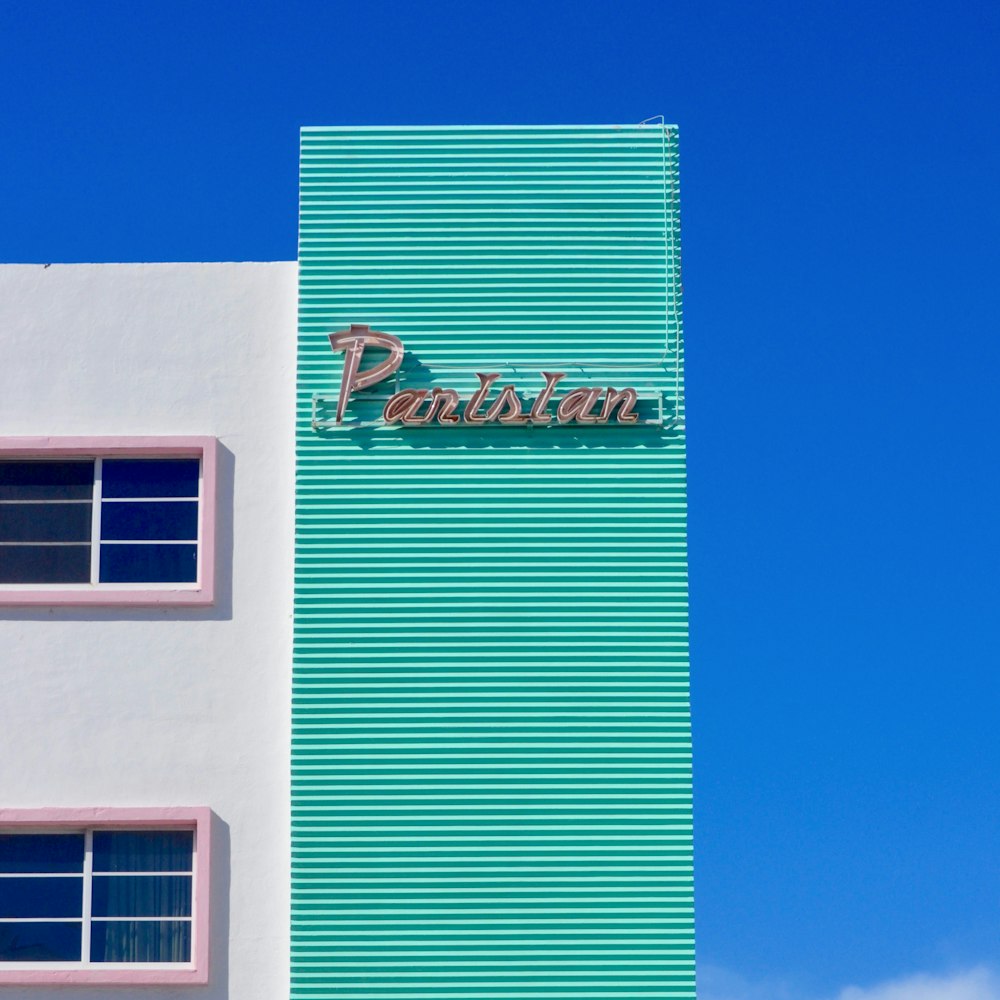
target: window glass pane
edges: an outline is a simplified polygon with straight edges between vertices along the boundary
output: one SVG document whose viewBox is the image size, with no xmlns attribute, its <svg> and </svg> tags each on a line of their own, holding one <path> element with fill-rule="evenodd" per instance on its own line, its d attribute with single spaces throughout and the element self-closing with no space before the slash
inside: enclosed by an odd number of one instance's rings
<svg viewBox="0 0 1000 1000">
<path fill-rule="evenodd" d="M 0 872 L 10 873 L 82 872 L 84 863 L 84 835 L 80 833 L 63 834 L 0 834 Z"/>
<path fill-rule="evenodd" d="M 70 876 L 46 877 L 25 877 L 0 878 L 0 917 L 82 917 L 83 878 Z"/>
<path fill-rule="evenodd" d="M 48 461 L 0 461 L 0 500 L 88 499 L 92 497 L 93 487 L 94 463 L 92 459 L 80 460 Z"/>
<path fill-rule="evenodd" d="M 192 872 L 193 842 L 193 830 L 174 831 L 95 831 L 93 835 L 93 871 L 98 872 Z"/>
<path fill-rule="evenodd" d="M 91 961 L 96 962 L 189 962 L 191 953 L 191 923 L 187 921 L 109 921 L 93 920 L 91 928 Z"/>
<path fill-rule="evenodd" d="M 0 508 L 0 541 L 42 542 L 55 541 L 76 541 L 89 543 L 91 535 L 91 503 L 1 503 Z"/>
<path fill-rule="evenodd" d="M 197 577 L 197 546 L 181 544 L 166 545 L 148 544 L 124 545 L 103 543 L 101 547 L 100 582 L 119 582 L 123 583 L 144 582 L 148 583 L 195 582 Z"/>
<path fill-rule="evenodd" d="M 15 546 L 0 544 L 0 583 L 88 583 L 90 579 L 91 550 L 89 545 L 63 545 L 59 546 L 29 545 Z"/>
<path fill-rule="evenodd" d="M 196 541 L 198 533 L 198 502 L 118 502 L 112 501 L 102 504 L 101 521 L 101 539 L 147 540 L 181 540 Z"/>
<path fill-rule="evenodd" d="M 200 461 L 196 459 L 124 459 L 105 459 L 102 464 L 102 493 L 104 497 L 197 497 Z"/>
<path fill-rule="evenodd" d="M 111 875 L 93 877 L 92 912 L 94 916 L 158 916 L 181 917 L 191 915 L 191 890 L 192 876 Z"/>
<path fill-rule="evenodd" d="M 0 962 L 80 961 L 82 945 L 82 924 L 71 922 L 55 923 L 35 922 L 29 923 L 0 923 Z"/>
</svg>

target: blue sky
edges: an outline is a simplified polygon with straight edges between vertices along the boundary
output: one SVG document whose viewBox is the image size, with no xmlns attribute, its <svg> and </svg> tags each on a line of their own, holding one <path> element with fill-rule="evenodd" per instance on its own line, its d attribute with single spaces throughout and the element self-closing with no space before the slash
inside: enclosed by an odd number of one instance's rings
<svg viewBox="0 0 1000 1000">
<path fill-rule="evenodd" d="M 471 2 L 57 4 L 9 2 L 0 7 L 0 258 L 3 262 L 294 259 L 298 128 L 301 124 L 631 122 L 661 113 L 680 125 L 689 396 L 698 928 L 705 1000 L 996 1000 L 1000 962 L 1000 586 L 1000 470 L 996 413 L 1000 298 L 1000 131 L 1000 7 L 990 2 L 919 3 Z"/>
</svg>

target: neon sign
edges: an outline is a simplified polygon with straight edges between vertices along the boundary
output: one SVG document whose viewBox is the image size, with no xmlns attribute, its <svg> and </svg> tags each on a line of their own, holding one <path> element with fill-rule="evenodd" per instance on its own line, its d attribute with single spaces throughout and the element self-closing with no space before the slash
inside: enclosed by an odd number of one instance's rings
<svg viewBox="0 0 1000 1000">
<path fill-rule="evenodd" d="M 385 423 L 419 427 L 435 424 L 443 426 L 497 424 L 511 426 L 578 424 L 582 425 L 635 424 L 640 420 L 635 410 L 638 391 L 631 387 L 619 389 L 609 386 L 591 386 L 573 389 L 558 397 L 556 389 L 567 373 L 542 371 L 544 386 L 533 401 L 524 403 L 515 384 L 504 384 L 495 398 L 487 402 L 500 373 L 475 373 L 480 386 L 464 401 L 457 390 L 448 388 L 403 389 L 392 394 L 385 403 L 381 416 Z M 349 329 L 329 334 L 332 349 L 345 355 L 339 395 L 336 402 L 335 425 L 343 424 L 348 404 L 353 394 L 387 380 L 399 370 L 404 356 L 404 346 L 400 338 L 353 323 Z M 389 355 L 366 368 L 360 367 L 365 351 L 369 346 L 384 349 Z"/>
</svg>

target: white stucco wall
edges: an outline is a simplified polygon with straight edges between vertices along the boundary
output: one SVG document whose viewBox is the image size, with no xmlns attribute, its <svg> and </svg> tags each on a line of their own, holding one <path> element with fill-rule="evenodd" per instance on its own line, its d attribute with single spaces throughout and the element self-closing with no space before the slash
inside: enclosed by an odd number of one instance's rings
<svg viewBox="0 0 1000 1000">
<path fill-rule="evenodd" d="M 213 435 L 221 439 L 218 602 L 207 609 L 65 609 L 0 607 L 0 807 L 208 805 L 216 812 L 213 891 L 212 972 L 210 986 L 161 988 L 7 987 L 1 991 L 9 1000 L 91 1000 L 99 996 L 185 997 L 278 1000 L 288 992 L 288 770 L 290 690 L 293 502 L 293 419 L 296 270 L 295 263 L 0 265 L 0 435 Z"/>
</svg>

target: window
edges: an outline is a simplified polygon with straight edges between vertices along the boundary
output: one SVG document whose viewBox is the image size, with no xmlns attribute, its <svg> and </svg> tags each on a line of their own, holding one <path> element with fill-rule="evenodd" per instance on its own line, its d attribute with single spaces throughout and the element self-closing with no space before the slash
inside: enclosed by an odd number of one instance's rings
<svg viewBox="0 0 1000 1000">
<path fill-rule="evenodd" d="M 4 823 L 0 812 L 0 983 L 50 981 L 107 982 L 206 982 L 208 810 L 161 811 L 162 825 L 156 824 L 156 810 L 111 810 L 71 811 L 67 819 L 80 812 L 108 816 L 100 825 L 82 826 L 33 811 L 22 811 L 17 824 Z M 141 824 L 127 817 L 137 814 L 150 818 Z M 115 812 L 122 818 L 116 822 L 109 816 Z"/>
<path fill-rule="evenodd" d="M 159 439 L 144 439 L 142 445 L 125 440 L 84 443 L 68 439 L 51 442 L 44 449 L 0 440 L 0 602 L 9 603 L 206 603 L 211 600 L 214 524 L 214 440 L 185 439 L 153 444 Z"/>
<path fill-rule="evenodd" d="M 100 458 L 47 460 L 37 459 L 0 460 L 0 582 L 33 584 L 193 583 L 197 581 L 198 520 L 200 460 L 196 458 Z"/>
<path fill-rule="evenodd" d="M 37 833 L 0 833 L 0 961 L 111 963 L 136 962 L 162 963 L 191 962 L 193 831 L 143 831 L 88 830 L 81 832 Z"/>
</svg>

